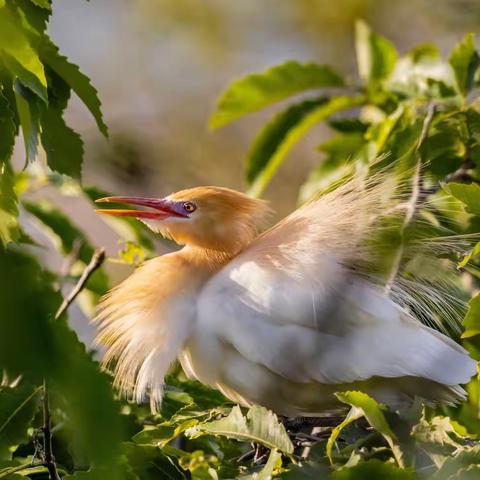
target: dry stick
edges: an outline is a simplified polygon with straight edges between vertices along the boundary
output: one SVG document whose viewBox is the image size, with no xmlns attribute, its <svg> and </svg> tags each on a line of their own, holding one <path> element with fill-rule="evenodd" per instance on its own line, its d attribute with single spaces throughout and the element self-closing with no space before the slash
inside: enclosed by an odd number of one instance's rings
<svg viewBox="0 0 480 480">
<path fill-rule="evenodd" d="M 44 466 L 48 469 L 50 480 L 62 480 L 58 473 L 53 453 L 52 444 L 51 419 L 49 404 L 49 397 L 47 383 L 44 379 L 43 413 L 44 421 L 43 429 L 44 443 Z M 62 303 L 55 315 L 55 320 L 59 319 L 65 312 L 82 290 L 90 277 L 101 265 L 105 258 L 105 251 L 103 247 L 95 251 L 89 263 L 84 270 L 76 285 Z"/>
</svg>

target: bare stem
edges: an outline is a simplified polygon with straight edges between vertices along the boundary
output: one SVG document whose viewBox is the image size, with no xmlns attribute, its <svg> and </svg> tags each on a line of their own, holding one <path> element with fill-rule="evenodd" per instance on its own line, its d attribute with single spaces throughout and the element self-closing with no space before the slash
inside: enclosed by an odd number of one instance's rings
<svg viewBox="0 0 480 480">
<path fill-rule="evenodd" d="M 412 193 L 409 201 L 406 207 L 406 211 L 402 227 L 402 235 L 412 220 L 418 207 L 423 188 L 422 171 L 422 164 L 419 151 L 427 136 L 436 111 L 436 107 L 433 103 L 428 106 L 428 110 L 423 123 L 422 130 L 415 148 L 414 154 L 417 158 L 414 177 L 412 183 Z M 385 287 L 385 292 L 389 294 L 396 278 L 400 267 L 404 248 L 403 239 L 397 250 L 393 262 L 392 268 Z"/>
<path fill-rule="evenodd" d="M 49 394 L 46 380 L 44 380 L 43 413 L 44 425 L 42 426 L 44 443 L 43 448 L 43 462 L 49 473 L 50 480 L 61 480 L 56 465 L 52 445 L 51 418 L 49 403 Z M 84 270 L 77 283 L 67 297 L 65 298 L 55 314 L 55 319 L 60 318 L 65 312 L 82 290 L 90 277 L 101 265 L 105 258 L 105 250 L 102 248 L 95 251 L 89 263 Z"/>
<path fill-rule="evenodd" d="M 101 265 L 105 258 L 105 250 L 101 248 L 95 251 L 89 263 L 83 271 L 81 276 L 77 282 L 75 286 L 69 294 L 63 301 L 61 305 L 57 311 L 55 317 L 57 319 L 61 317 L 82 290 L 90 277 Z"/>
</svg>

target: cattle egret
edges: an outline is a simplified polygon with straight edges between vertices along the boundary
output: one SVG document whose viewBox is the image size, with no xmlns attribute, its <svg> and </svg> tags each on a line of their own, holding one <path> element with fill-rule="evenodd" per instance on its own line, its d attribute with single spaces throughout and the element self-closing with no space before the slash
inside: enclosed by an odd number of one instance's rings
<svg viewBox="0 0 480 480">
<path fill-rule="evenodd" d="M 435 298 L 441 299 L 433 284 L 422 284 L 410 279 L 413 306 L 401 301 L 407 297 L 407 288 L 372 273 L 372 265 L 378 262 L 370 241 L 385 225 L 384 219 L 388 212 L 402 212 L 402 199 L 390 193 L 389 182 L 378 178 L 367 183 L 354 179 L 308 203 L 263 233 L 259 233 L 269 209 L 265 202 L 230 189 L 210 186 L 182 190 L 164 198 L 106 197 L 97 202 L 118 202 L 144 207 L 136 210 L 112 209 L 97 211 L 113 215 L 134 217 L 144 222 L 154 231 L 184 246 L 180 250 L 147 261 L 103 299 L 98 316 L 99 342 L 106 346 L 105 361 L 114 366 L 116 384 L 140 402 L 148 398 L 153 408 L 161 402 L 164 378 L 173 361 L 178 359 L 187 375 L 219 390 L 227 397 L 242 405 L 260 404 L 284 416 L 316 416 L 337 405 L 334 391 L 359 389 L 390 405 L 401 405 L 416 395 L 431 401 L 454 403 L 465 397 L 461 384 L 466 384 L 476 372 L 476 363 L 461 346 L 443 333 L 425 324 Z M 432 255 L 432 244 L 424 246 L 425 256 Z M 431 301 L 422 303 L 422 291 Z"/>
</svg>

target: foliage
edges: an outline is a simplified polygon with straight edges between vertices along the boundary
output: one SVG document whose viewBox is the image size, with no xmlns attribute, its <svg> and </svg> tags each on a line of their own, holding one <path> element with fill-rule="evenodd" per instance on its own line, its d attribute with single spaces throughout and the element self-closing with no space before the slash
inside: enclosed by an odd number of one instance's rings
<svg viewBox="0 0 480 480">
<path fill-rule="evenodd" d="M 70 328 L 66 316 L 54 319 L 61 301 L 60 286 L 74 283 L 94 252 L 86 234 L 58 206 L 46 201 L 31 201 L 30 192 L 55 187 L 59 196 L 73 193 L 91 200 L 108 194 L 95 187 L 80 185 L 83 146 L 81 138 L 63 118 L 72 90 L 89 109 L 101 133 L 107 134 L 96 90 L 79 68 L 64 57 L 45 32 L 52 7 L 50 0 L 0 0 L 0 369 L 4 373 L 0 387 L 0 478 L 49 478 L 41 457 L 43 380 L 49 386 L 55 460 L 61 477 L 75 479 L 200 479 L 354 479 L 477 478 L 480 468 L 479 419 L 480 383 L 476 378 L 467 386 L 468 398 L 459 407 L 426 406 L 417 400 L 408 411 L 394 412 L 362 392 L 338 392 L 338 401 L 351 408 L 335 428 L 322 427 L 312 435 L 307 427 L 296 428 L 263 407 L 239 408 L 217 392 L 187 379 L 178 369 L 168 377 L 161 413 L 152 414 L 147 407 L 118 399 L 109 379 Z M 471 34 L 452 49 L 448 61 L 442 60 L 433 45 L 421 45 L 402 56 L 390 41 L 372 31 L 363 21 L 357 23 L 355 44 L 359 78 L 348 82 L 330 66 L 291 60 L 233 82 L 221 96 L 209 124 L 215 129 L 280 101 L 288 101 L 258 133 L 246 157 L 246 179 L 251 195 L 261 195 L 296 144 L 318 124 L 328 125 L 332 135 L 318 146 L 319 162 L 299 192 L 300 203 L 327 191 L 352 174 L 368 176 L 389 165 L 397 175 L 399 189 L 406 186 L 406 209 L 400 223 L 386 217 L 389 250 L 379 252 L 382 259 L 379 275 L 389 288 L 398 274 L 411 279 L 433 271 L 450 288 L 470 299 L 461 340 L 476 358 L 480 358 L 480 299 L 476 292 L 480 246 L 475 244 L 480 208 L 480 152 L 479 57 Z M 127 239 L 116 260 L 134 265 L 155 252 L 150 232 L 135 220 L 114 218 L 110 224 Z M 67 271 L 49 272 L 41 264 L 41 250 L 24 231 L 18 212 L 22 211 L 25 221 L 36 221 L 67 259 Z M 423 265 L 410 242 L 421 237 L 438 236 L 439 232 L 464 241 L 464 256 L 451 258 L 451 252 L 438 250 L 439 265 Z M 98 269 L 85 288 L 96 295 L 104 293 L 109 283 L 105 269 Z M 17 171 L 11 166 L 15 140 L 21 134 L 24 144 L 26 169 Z M 453 261 L 464 271 L 462 283 L 446 281 Z M 433 320 L 458 337 L 459 332 L 431 306 Z"/>
</svg>

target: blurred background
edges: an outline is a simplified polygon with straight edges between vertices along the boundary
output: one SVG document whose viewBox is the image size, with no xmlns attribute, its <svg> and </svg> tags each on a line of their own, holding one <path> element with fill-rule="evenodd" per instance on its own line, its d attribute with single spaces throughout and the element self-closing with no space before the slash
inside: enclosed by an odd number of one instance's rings
<svg viewBox="0 0 480 480">
<path fill-rule="evenodd" d="M 289 59 L 329 63 L 348 77 L 354 77 L 355 70 L 353 44 L 354 21 L 362 17 L 377 31 L 392 40 L 402 54 L 421 42 L 436 42 L 445 55 L 468 30 L 477 31 L 480 23 L 480 8 L 476 0 L 403 0 L 399 2 L 384 0 L 229 0 L 97 0 L 91 1 L 63 0 L 54 3 L 54 12 L 50 25 L 50 34 L 66 55 L 88 74 L 99 91 L 105 117 L 110 129 L 110 142 L 104 140 L 80 102 L 70 102 L 69 119 L 86 141 L 86 156 L 84 166 L 84 183 L 93 183 L 117 193 L 164 195 L 178 189 L 201 184 L 215 184 L 242 189 L 243 159 L 259 125 L 273 114 L 271 110 L 252 115 L 220 130 L 209 132 L 206 125 L 216 98 L 231 80 Z M 299 186 L 312 166 L 322 158 L 311 148 L 319 143 L 318 132 L 310 134 L 311 144 L 305 143 L 293 152 L 294 161 L 286 162 L 266 194 L 282 215 L 294 207 Z"/>
<path fill-rule="evenodd" d="M 438 44 L 445 55 L 467 31 L 477 31 L 480 24 L 480 9 L 476 0 L 404 0 L 397 2 L 382 0 L 230 0 L 94 0 L 90 2 L 75 0 L 56 1 L 49 29 L 51 35 L 62 51 L 88 75 L 99 92 L 110 133 L 108 142 L 101 136 L 87 111 L 75 98 L 70 103 L 66 121 L 81 134 L 85 142 L 83 184 L 93 184 L 117 194 L 163 196 L 179 189 L 202 184 L 213 184 L 243 189 L 243 158 L 259 126 L 273 114 L 272 108 L 245 118 L 220 130 L 208 131 L 207 120 L 217 97 L 231 80 L 289 59 L 331 64 L 350 79 L 355 79 L 353 34 L 355 20 L 362 17 L 378 32 L 392 40 L 402 55 L 418 43 L 431 42 Z M 295 208 L 298 189 L 312 167 L 321 161 L 321 154 L 314 148 L 329 132 L 313 130 L 306 141 L 296 147 L 265 194 L 280 217 Z M 47 189 L 40 193 L 56 203 L 86 230 L 94 244 L 107 246 L 108 254 L 115 256 L 119 248 L 119 233 L 110 228 L 105 219 L 94 214 L 90 204 L 74 196 L 55 198 L 56 193 Z M 60 269 L 54 247 L 45 250 L 45 259 L 51 268 Z M 18 147 L 17 154 L 23 162 L 23 149 Z M 116 274 L 119 279 L 127 272 L 120 269 Z M 160 244 L 159 251 L 170 247 Z"/>
</svg>

